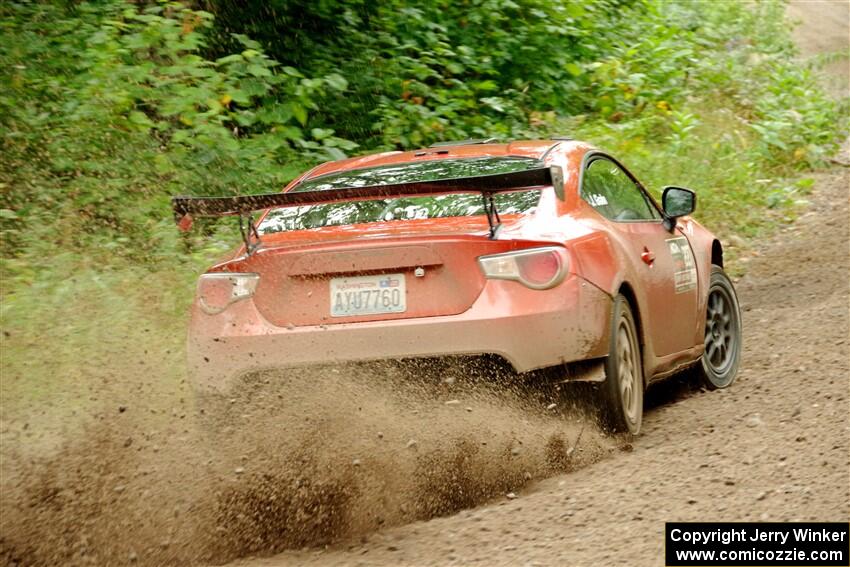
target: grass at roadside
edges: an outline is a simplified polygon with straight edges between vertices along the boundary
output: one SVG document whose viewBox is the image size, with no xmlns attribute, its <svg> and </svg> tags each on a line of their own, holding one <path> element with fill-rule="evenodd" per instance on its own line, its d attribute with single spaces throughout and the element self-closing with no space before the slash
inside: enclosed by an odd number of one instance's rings
<svg viewBox="0 0 850 567">
<path fill-rule="evenodd" d="M 747 123 L 718 100 L 695 111 L 680 113 L 679 121 L 686 123 L 689 129 L 687 138 L 680 143 L 673 134 L 655 137 L 651 134 L 628 132 L 635 126 L 600 123 L 578 126 L 579 135 L 621 156 L 623 160 L 660 201 L 661 188 L 668 185 L 680 185 L 697 191 L 698 203 L 695 217 L 722 238 L 733 273 L 740 275 L 742 267 L 734 262 L 740 254 L 745 254 L 762 234 L 793 219 L 799 206 L 807 204 L 806 195 L 812 190 L 813 180 L 790 163 L 766 164 L 752 158 L 755 137 Z"/>
<path fill-rule="evenodd" d="M 166 407 L 183 395 L 184 377 L 185 308 L 193 290 L 193 271 L 177 264 L 169 271 L 127 266 L 104 270 L 87 266 L 72 255 L 54 258 L 56 264 L 34 284 L 5 297 L 2 312 L 2 360 L 0 386 L 0 434 L 8 434 L 6 427 L 13 423 L 27 428 L 32 444 L 39 445 L 39 439 L 51 444 L 56 441 L 56 434 L 69 435 L 105 411 L 115 412 L 118 404 L 132 406 L 157 400 L 155 406 Z"/>
</svg>

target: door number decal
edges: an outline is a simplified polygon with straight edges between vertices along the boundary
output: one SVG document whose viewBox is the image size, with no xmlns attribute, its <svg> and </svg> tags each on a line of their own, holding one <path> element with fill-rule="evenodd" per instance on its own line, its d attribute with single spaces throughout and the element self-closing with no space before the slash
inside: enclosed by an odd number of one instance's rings
<svg viewBox="0 0 850 567">
<path fill-rule="evenodd" d="M 695 261 L 691 248 L 686 238 L 681 237 L 666 240 L 673 261 L 674 281 L 675 293 L 682 293 L 696 288 L 697 284 L 697 277 Z"/>
</svg>

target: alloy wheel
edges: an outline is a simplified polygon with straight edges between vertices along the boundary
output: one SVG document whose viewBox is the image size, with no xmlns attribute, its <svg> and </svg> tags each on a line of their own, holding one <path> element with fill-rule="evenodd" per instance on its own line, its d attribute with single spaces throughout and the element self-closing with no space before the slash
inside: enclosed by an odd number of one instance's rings
<svg viewBox="0 0 850 567">
<path fill-rule="evenodd" d="M 725 374 L 734 363 L 738 349 L 739 323 L 733 311 L 733 301 L 727 290 L 717 287 L 711 291 L 708 301 L 704 343 L 705 349 L 705 360 L 713 372 L 719 375 Z"/>
</svg>

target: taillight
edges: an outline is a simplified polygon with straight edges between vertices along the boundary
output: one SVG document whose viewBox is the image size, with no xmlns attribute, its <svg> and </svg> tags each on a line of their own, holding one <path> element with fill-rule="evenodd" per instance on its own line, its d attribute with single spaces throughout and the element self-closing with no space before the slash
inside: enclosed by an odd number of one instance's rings
<svg viewBox="0 0 850 567">
<path fill-rule="evenodd" d="M 517 281 L 532 289 L 549 289 L 560 283 L 564 278 L 568 270 L 568 260 L 565 250 L 559 247 L 543 247 L 480 257 L 478 261 L 485 276 L 489 279 L 499 279 Z"/>
<path fill-rule="evenodd" d="M 197 292 L 199 305 L 206 314 L 216 314 L 222 312 L 231 304 L 250 297 L 254 294 L 260 275 L 253 273 L 211 273 L 203 275 L 199 278 Z"/>
</svg>

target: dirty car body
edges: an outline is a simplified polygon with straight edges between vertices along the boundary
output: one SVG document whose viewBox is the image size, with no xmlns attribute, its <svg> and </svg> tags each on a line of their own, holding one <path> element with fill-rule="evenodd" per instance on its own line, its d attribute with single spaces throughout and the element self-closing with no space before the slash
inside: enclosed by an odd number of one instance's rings
<svg viewBox="0 0 850 567">
<path fill-rule="evenodd" d="M 236 210 L 264 207 L 259 220 L 246 228 L 246 243 L 200 278 L 189 329 L 189 365 L 195 385 L 203 391 L 227 392 L 247 373 L 267 368 L 367 360 L 487 354 L 502 357 L 519 374 L 545 368 L 561 369 L 565 378 L 604 380 L 604 362 L 611 353 L 612 309 L 618 296 L 629 303 L 639 346 L 641 387 L 698 361 L 706 350 L 707 302 L 712 265 L 722 267 L 721 242 L 688 215 L 671 218 L 629 171 L 613 157 L 585 143 L 565 139 L 449 145 L 411 152 L 391 152 L 321 164 L 290 183 L 282 193 L 293 198 L 284 206 L 268 206 L 275 198 Z M 175 211 L 183 224 L 193 214 L 233 212 L 200 199 L 175 199 Z"/>
</svg>

